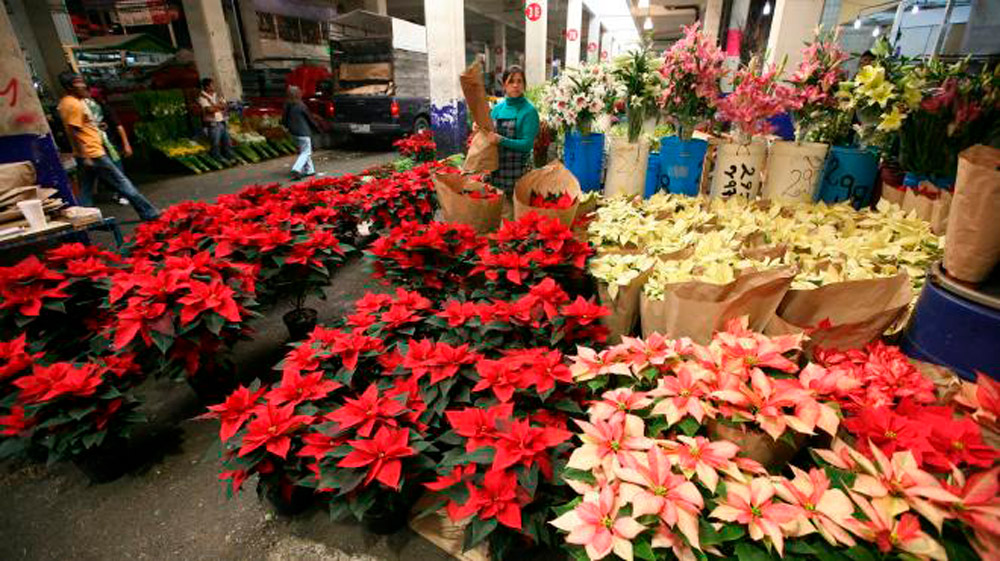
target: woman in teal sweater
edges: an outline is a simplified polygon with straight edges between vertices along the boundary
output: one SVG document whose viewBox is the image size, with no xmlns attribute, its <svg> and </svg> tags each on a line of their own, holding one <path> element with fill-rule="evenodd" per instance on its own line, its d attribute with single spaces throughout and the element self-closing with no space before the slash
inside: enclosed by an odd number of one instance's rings
<svg viewBox="0 0 1000 561">
<path fill-rule="evenodd" d="M 491 176 L 491 183 L 504 191 L 510 197 L 515 184 L 529 168 L 535 140 L 539 130 L 539 116 L 535 107 L 524 97 L 525 83 L 525 75 L 523 69 L 515 65 L 507 68 L 503 74 L 503 81 L 506 98 L 495 106 L 491 112 L 496 131 L 490 137 L 493 143 L 498 144 L 499 160 L 499 167 Z"/>
</svg>

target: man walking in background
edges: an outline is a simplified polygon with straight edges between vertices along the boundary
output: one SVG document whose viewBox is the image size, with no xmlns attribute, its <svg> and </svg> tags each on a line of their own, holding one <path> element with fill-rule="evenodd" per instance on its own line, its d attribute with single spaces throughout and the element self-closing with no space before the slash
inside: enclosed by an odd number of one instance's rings
<svg viewBox="0 0 1000 561">
<path fill-rule="evenodd" d="M 198 101 L 202 114 L 203 123 L 211 143 L 210 156 L 229 165 L 233 163 L 234 157 L 231 145 L 231 141 L 228 131 L 226 116 L 226 101 L 214 89 L 214 83 L 212 78 L 203 78 L 201 82 L 201 90 L 199 94 Z"/>
<path fill-rule="evenodd" d="M 129 201 L 142 220 L 154 220 L 161 214 L 137 189 L 107 154 L 104 144 L 104 137 L 96 119 L 84 101 L 88 96 L 87 86 L 81 75 L 70 72 L 63 72 L 59 77 L 61 85 L 67 92 L 58 105 L 58 111 L 73 149 L 81 176 L 80 203 L 84 206 L 92 206 L 95 185 L 98 179 L 110 186 Z"/>
</svg>

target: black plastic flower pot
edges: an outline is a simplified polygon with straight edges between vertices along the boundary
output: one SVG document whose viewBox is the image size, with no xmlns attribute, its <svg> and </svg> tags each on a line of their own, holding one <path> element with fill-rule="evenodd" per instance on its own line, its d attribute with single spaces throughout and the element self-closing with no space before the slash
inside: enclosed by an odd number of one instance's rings
<svg viewBox="0 0 1000 561">
<path fill-rule="evenodd" d="M 388 535 L 393 534 L 401 530 L 406 526 L 410 509 L 400 505 L 393 507 L 387 507 L 379 505 L 374 505 L 363 517 L 362 522 L 365 529 L 369 532 L 378 535 Z"/>
<path fill-rule="evenodd" d="M 311 308 L 299 308 L 290 311 L 283 315 L 282 319 L 288 329 L 290 341 L 300 341 L 307 338 L 317 324 L 318 316 L 318 311 Z"/>
<path fill-rule="evenodd" d="M 288 483 L 284 485 L 268 485 L 264 487 L 263 495 L 276 513 L 281 516 L 290 517 L 303 513 L 315 504 L 316 496 L 314 489 Z M 258 482 L 258 489 L 259 493 L 262 483 Z"/>
<path fill-rule="evenodd" d="M 109 438 L 98 446 L 84 451 L 72 459 L 75 466 L 87 476 L 91 484 L 100 484 L 112 482 L 120 478 L 130 470 L 130 457 L 127 441 L 121 438 Z"/>
</svg>

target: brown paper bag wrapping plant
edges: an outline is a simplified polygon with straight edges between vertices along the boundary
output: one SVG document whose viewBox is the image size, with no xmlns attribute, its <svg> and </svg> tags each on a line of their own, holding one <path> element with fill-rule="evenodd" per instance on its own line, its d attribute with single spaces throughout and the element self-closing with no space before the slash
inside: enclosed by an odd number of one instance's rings
<svg viewBox="0 0 1000 561">
<path fill-rule="evenodd" d="M 973 283 L 983 281 L 1000 260 L 1000 168 L 1000 150 L 982 144 L 967 149 L 960 154 L 956 184 L 949 217 L 947 241 L 944 252 L 944 267 L 948 274 L 960 280 Z"/>
<path fill-rule="evenodd" d="M 503 204 L 503 195 L 493 187 L 458 173 L 438 173 L 434 174 L 433 181 L 438 199 L 445 221 L 469 225 L 479 233 L 495 232 L 500 223 Z M 470 191 L 495 194 L 493 198 L 478 198 L 469 193 Z"/>
<path fill-rule="evenodd" d="M 839 282 L 808 290 L 790 290 L 778 308 L 776 315 L 764 330 L 764 334 L 775 335 L 806 332 L 810 337 L 803 345 L 807 352 L 817 347 L 843 350 L 861 348 L 880 337 L 906 310 L 913 297 L 912 285 L 906 272 L 887 278 Z"/>
<path fill-rule="evenodd" d="M 579 182 L 573 174 L 558 161 L 554 161 L 543 167 L 527 173 L 516 183 L 514 190 L 514 216 L 515 220 L 531 212 L 557 219 L 570 229 L 576 215 L 582 193 Z M 574 199 L 573 205 L 564 209 L 536 208 L 530 205 L 530 198 L 533 192 L 542 195 L 560 195 L 565 193 Z"/>
<path fill-rule="evenodd" d="M 772 319 L 778 306 L 788 291 L 795 274 L 794 268 L 786 267 L 764 271 L 747 272 L 729 284 L 720 285 L 697 281 L 676 283 L 665 286 L 663 300 L 650 300 L 644 292 L 640 298 L 640 312 L 643 336 L 647 337 L 655 332 L 670 338 L 689 337 L 699 344 L 707 344 L 715 331 L 723 329 L 726 321 L 739 316 L 748 316 L 750 330 L 761 331 Z"/>
<path fill-rule="evenodd" d="M 487 101 L 482 73 L 478 62 L 474 62 L 460 74 L 460 82 L 470 116 L 480 130 L 473 133 L 469 150 L 463 165 L 463 170 L 470 173 L 490 172 L 495 171 L 499 165 L 497 145 L 489 143 L 488 134 L 494 131 L 489 105 Z"/>
</svg>

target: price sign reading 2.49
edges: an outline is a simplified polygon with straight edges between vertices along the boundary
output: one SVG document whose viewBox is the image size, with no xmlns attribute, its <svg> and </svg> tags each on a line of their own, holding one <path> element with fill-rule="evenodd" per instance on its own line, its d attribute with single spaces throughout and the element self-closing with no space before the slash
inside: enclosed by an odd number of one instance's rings
<svg viewBox="0 0 1000 561">
<path fill-rule="evenodd" d="M 526 6 L 525 11 L 525 15 L 527 19 L 533 22 L 538 21 L 541 17 L 542 13 L 542 9 L 540 4 L 536 2 L 532 2 Z"/>
</svg>

